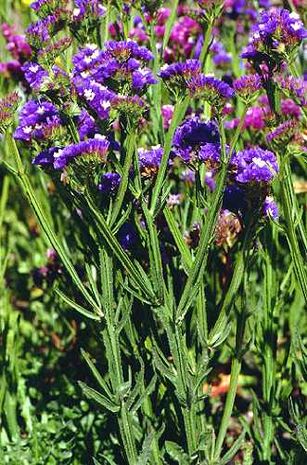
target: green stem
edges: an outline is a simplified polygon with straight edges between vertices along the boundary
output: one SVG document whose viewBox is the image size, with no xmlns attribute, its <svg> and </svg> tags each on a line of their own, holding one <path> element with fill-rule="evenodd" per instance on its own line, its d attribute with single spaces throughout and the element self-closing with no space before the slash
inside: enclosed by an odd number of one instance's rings
<svg viewBox="0 0 307 465">
<path fill-rule="evenodd" d="M 232 362 L 229 389 L 226 400 L 222 418 L 215 446 L 214 463 L 218 464 L 227 430 L 229 425 L 229 421 L 233 410 L 236 394 L 238 383 L 239 375 L 241 370 L 242 360 L 242 351 L 244 340 L 244 336 L 246 321 L 245 309 L 243 303 L 241 313 L 237 317 L 237 328 L 236 341 L 235 354 Z"/>
<path fill-rule="evenodd" d="M 301 254 L 296 233 L 295 223 L 298 219 L 293 217 L 293 205 L 291 201 L 291 196 L 292 198 L 290 183 L 292 183 L 290 169 L 286 166 L 290 161 L 286 158 L 285 160 L 281 160 L 280 167 L 280 181 L 281 198 L 284 216 L 286 224 L 287 238 L 293 262 L 296 279 L 300 287 L 306 302 L 307 302 L 307 277 L 303 258 Z"/>
<path fill-rule="evenodd" d="M 213 195 L 212 203 L 207 216 L 205 224 L 202 230 L 200 241 L 196 257 L 190 272 L 181 297 L 177 310 L 177 323 L 182 322 L 187 312 L 195 294 L 194 290 L 198 287 L 206 267 L 209 249 L 209 244 L 213 236 L 218 216 L 222 202 L 228 171 L 228 166 L 231 155 L 226 153 L 226 139 L 224 127 L 222 120 L 219 118 L 219 128 L 221 139 L 222 154 L 221 161 L 221 168 L 216 189 Z"/>
<path fill-rule="evenodd" d="M 127 151 L 125 155 L 125 159 L 123 169 L 123 173 L 120 185 L 114 204 L 110 224 L 111 227 L 117 219 L 117 218 L 120 213 L 124 199 L 127 189 L 129 180 L 129 176 L 130 170 L 132 163 L 135 150 L 136 135 L 134 131 L 128 134 L 126 141 L 127 145 Z"/>
<path fill-rule="evenodd" d="M 270 258 L 266 253 L 264 269 L 264 319 L 263 323 L 264 331 L 264 335 L 263 340 L 265 345 L 264 350 L 264 363 L 262 371 L 263 373 L 263 397 L 266 404 L 264 415 L 263 460 L 270 460 L 271 456 L 271 449 L 274 432 L 274 427 L 272 419 L 272 404 L 271 406 L 272 391 L 274 384 L 275 373 L 274 352 L 273 314 L 272 303 L 272 296 L 273 280 L 272 272 L 273 270 Z"/>
<path fill-rule="evenodd" d="M 172 145 L 172 141 L 174 133 L 176 129 L 181 122 L 185 115 L 190 99 L 191 98 L 187 97 L 183 100 L 179 100 L 175 107 L 173 116 L 170 127 L 167 133 L 165 140 L 164 150 L 160 165 L 157 176 L 156 182 L 153 191 L 151 202 L 150 211 L 153 216 L 155 216 L 156 212 L 157 205 L 161 192 L 165 178 L 169 157 Z"/>
<path fill-rule="evenodd" d="M 96 302 L 87 290 L 79 277 L 73 265 L 64 248 L 58 239 L 56 234 L 52 228 L 37 197 L 31 184 L 28 176 L 25 172 L 17 146 L 11 134 L 7 134 L 7 139 L 10 150 L 14 157 L 17 169 L 18 179 L 29 202 L 32 207 L 41 227 L 52 247 L 54 248 L 61 259 L 67 271 L 75 284 L 85 299 L 96 311 L 98 315 L 102 316 L 102 311 L 99 304 Z"/>
<path fill-rule="evenodd" d="M 200 57 L 200 61 L 203 72 L 206 73 L 207 71 L 207 59 L 209 54 L 209 50 L 212 42 L 213 40 L 212 32 L 213 26 L 213 22 L 212 20 L 208 22 L 206 31 L 204 37 L 204 41 L 201 52 Z"/>
<path fill-rule="evenodd" d="M 105 310 L 106 328 L 107 336 L 105 336 L 106 354 L 108 358 L 109 370 L 112 374 L 111 379 L 113 391 L 115 392 L 121 405 L 119 417 L 118 421 L 121 435 L 129 465 L 136 465 L 137 461 L 137 454 L 136 443 L 133 432 L 130 414 L 126 407 L 125 400 L 120 397 L 120 389 L 124 383 L 119 338 L 118 332 L 116 328 L 114 305 L 113 263 L 111 258 L 106 251 L 102 250 L 100 255 L 101 269 L 101 279 L 103 290 L 103 298 L 105 305 Z"/>
</svg>

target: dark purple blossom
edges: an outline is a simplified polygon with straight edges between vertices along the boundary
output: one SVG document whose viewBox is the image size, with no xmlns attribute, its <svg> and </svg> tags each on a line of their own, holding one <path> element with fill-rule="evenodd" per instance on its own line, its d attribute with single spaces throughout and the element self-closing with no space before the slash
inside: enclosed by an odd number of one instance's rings
<svg viewBox="0 0 307 465">
<path fill-rule="evenodd" d="M 269 143 L 275 142 L 276 143 L 286 144 L 290 142 L 294 135 L 297 131 L 298 126 L 298 122 L 295 120 L 291 119 L 282 123 L 276 128 L 267 134 L 266 138 Z"/>
<path fill-rule="evenodd" d="M 139 148 L 138 153 L 140 169 L 142 176 L 150 178 L 156 174 L 160 165 L 163 153 L 163 148 L 159 145 L 150 148 L 150 149 Z"/>
<path fill-rule="evenodd" d="M 299 44 L 303 39 L 307 37 L 307 32 L 298 14 L 294 12 L 290 12 L 286 9 L 278 8 L 271 8 L 270 10 L 262 12 L 258 21 L 252 28 L 248 46 L 241 56 L 244 58 L 253 59 L 257 59 L 261 53 L 268 54 L 273 51 L 277 53 L 291 51 L 293 47 Z"/>
<path fill-rule="evenodd" d="M 93 117 L 89 115 L 87 111 L 83 109 L 81 113 L 78 117 L 77 126 L 78 124 L 78 129 L 80 140 L 84 140 L 86 138 L 90 138 L 94 137 L 94 135 L 98 133 L 98 128 Z"/>
<path fill-rule="evenodd" d="M 29 85 L 34 91 L 39 91 L 43 83 L 46 79 L 48 79 L 49 74 L 48 73 L 42 66 L 37 63 L 31 62 L 26 62 L 21 68 L 24 73 L 25 78 Z"/>
<path fill-rule="evenodd" d="M 109 149 L 110 143 L 106 137 L 104 136 L 97 135 L 97 137 L 83 141 L 79 143 L 70 145 L 65 147 L 61 151 L 54 154 L 54 169 L 62 169 L 67 166 L 70 162 L 79 157 L 83 157 L 86 159 L 91 161 L 106 162 Z"/>
<path fill-rule="evenodd" d="M 262 212 L 265 217 L 272 218 L 275 220 L 278 220 L 279 214 L 278 206 L 277 205 L 273 198 L 269 196 L 267 196 L 264 201 L 262 209 Z"/>
<path fill-rule="evenodd" d="M 236 92 L 236 94 L 244 98 L 249 98 L 251 97 L 261 89 L 262 85 L 261 79 L 259 75 L 257 74 L 251 74 L 249 75 L 245 75 L 237 79 L 233 82 L 233 86 Z"/>
<path fill-rule="evenodd" d="M 235 179 L 239 184 L 262 183 L 270 183 L 276 175 L 278 171 L 278 166 L 276 157 L 273 152 L 257 147 L 243 150 L 233 155 L 231 161 L 232 168 L 235 173 Z"/>
<path fill-rule="evenodd" d="M 82 21 L 86 17 L 87 19 L 92 18 L 99 18 L 104 16 L 106 12 L 106 7 L 103 6 L 102 1 L 98 0 L 75 0 L 75 7 L 73 11 L 73 21 Z"/>
<path fill-rule="evenodd" d="M 219 150 L 220 139 L 216 123 L 212 122 L 206 122 L 197 117 L 187 118 L 176 130 L 173 139 L 173 155 L 178 156 L 188 163 L 195 160 L 206 162 L 209 162 L 215 164 Z M 210 154 L 214 158 L 210 159 Z"/>
<path fill-rule="evenodd" d="M 40 44 L 48 42 L 51 38 L 51 34 L 59 20 L 58 15 L 52 14 L 54 15 L 49 15 L 43 19 L 37 21 L 37 22 L 33 23 L 27 28 L 26 32 L 28 37 L 31 41 L 31 43 Z"/>
<path fill-rule="evenodd" d="M 32 162 L 33 164 L 46 167 L 49 166 L 51 167 L 53 165 L 56 154 L 61 152 L 63 148 L 57 147 L 53 147 L 46 149 L 41 152 L 34 158 Z"/>
<path fill-rule="evenodd" d="M 125 63 L 132 58 L 146 62 L 153 60 L 154 56 L 146 47 L 140 46 L 135 42 L 131 40 L 125 41 L 110 41 L 105 44 L 104 52 L 108 57 L 116 60 L 120 63 Z"/>
<path fill-rule="evenodd" d="M 90 109 L 94 112 L 102 119 L 107 119 L 109 116 L 112 102 L 115 98 L 116 94 L 108 89 L 103 85 L 98 83 L 91 79 L 83 79 L 78 77 L 72 80 L 78 95 L 84 100 Z"/>
<path fill-rule="evenodd" d="M 116 192 L 119 186 L 121 181 L 121 177 L 118 173 L 112 172 L 107 172 L 101 176 L 101 178 L 100 182 L 98 186 L 99 191 L 103 193 L 103 194 L 112 195 Z"/>
<path fill-rule="evenodd" d="M 188 88 L 191 96 L 197 98 L 201 98 L 209 102 L 211 105 L 222 106 L 226 103 L 226 100 L 230 99 L 234 96 L 234 92 L 232 88 L 225 82 L 215 78 L 211 76 L 207 76 L 203 74 L 199 74 L 199 75 L 191 79 L 188 84 Z"/>
<path fill-rule="evenodd" d="M 61 126 L 61 120 L 57 109 L 52 103 L 45 101 L 41 101 L 29 100 L 21 110 L 19 118 L 19 124 L 15 131 L 14 136 L 17 140 L 22 140 L 29 143 L 32 139 L 37 140 L 47 139 L 51 137 L 52 133 Z"/>
<path fill-rule="evenodd" d="M 126 250 L 130 250 L 137 243 L 138 237 L 136 231 L 134 227 L 131 223 L 125 223 L 121 228 L 118 233 L 118 239 L 122 247 Z"/>
<path fill-rule="evenodd" d="M 193 77 L 198 76 L 201 70 L 201 64 L 198 60 L 192 59 L 184 62 L 175 63 L 168 65 L 164 65 L 161 69 L 160 73 L 160 77 L 164 80 L 169 87 L 171 91 L 176 91 L 185 90 L 187 87 L 189 82 Z"/>
</svg>

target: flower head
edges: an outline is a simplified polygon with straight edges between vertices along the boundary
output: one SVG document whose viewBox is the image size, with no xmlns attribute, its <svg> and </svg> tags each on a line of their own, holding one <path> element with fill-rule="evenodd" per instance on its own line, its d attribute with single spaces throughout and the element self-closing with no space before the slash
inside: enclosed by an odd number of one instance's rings
<svg viewBox="0 0 307 465">
<path fill-rule="evenodd" d="M 15 131 L 14 136 L 16 139 L 28 142 L 35 140 L 42 140 L 50 138 L 53 132 L 61 126 L 61 120 L 57 109 L 52 103 L 45 101 L 41 101 L 29 100 L 21 110 L 19 118 L 19 124 Z"/>
<path fill-rule="evenodd" d="M 164 65 L 161 69 L 160 76 L 169 87 L 172 90 L 185 90 L 188 86 L 189 81 L 194 77 L 198 76 L 201 70 L 201 64 L 198 60 L 192 59 L 184 62 L 180 62 L 169 65 Z"/>
<path fill-rule="evenodd" d="M 262 209 L 263 216 L 267 218 L 273 218 L 274 220 L 278 220 L 279 214 L 278 206 L 277 205 L 272 196 L 267 196 L 264 201 Z"/>
<path fill-rule="evenodd" d="M 58 169 L 62 169 L 68 165 L 72 161 L 80 157 L 87 161 L 97 163 L 106 162 L 108 151 L 109 151 L 110 143 L 106 137 L 98 135 L 97 137 L 83 141 L 79 143 L 70 145 L 64 148 L 56 154 L 54 156 L 54 168 Z"/>
<path fill-rule="evenodd" d="M 163 152 L 163 148 L 159 145 L 150 148 L 150 149 L 139 148 L 138 151 L 140 170 L 142 176 L 150 178 L 156 174 L 160 164 L 162 158 Z"/>
<path fill-rule="evenodd" d="M 112 172 L 107 172 L 101 176 L 101 178 L 100 182 L 98 186 L 99 191 L 103 193 L 103 194 L 112 195 L 116 192 L 119 186 L 121 181 L 121 177 L 118 173 Z"/>
<path fill-rule="evenodd" d="M 24 73 L 25 78 L 31 88 L 35 91 L 36 91 L 40 90 L 41 86 L 46 79 L 48 79 L 49 75 L 47 71 L 40 65 L 38 63 L 30 62 L 26 62 L 21 68 Z"/>
<path fill-rule="evenodd" d="M 307 32 L 298 14 L 293 12 L 291 14 L 287 9 L 277 8 L 270 8 L 272 9 L 262 11 L 259 19 L 253 27 L 249 40 L 249 44 L 242 54 L 241 57 L 261 61 L 261 54 L 264 54 L 263 57 L 272 53 L 278 55 L 289 52 L 305 38 L 307 37 Z"/>
<path fill-rule="evenodd" d="M 210 164 L 216 162 L 219 157 L 219 149 L 220 139 L 216 123 L 212 121 L 206 122 L 197 117 L 187 118 L 176 130 L 173 139 L 173 155 L 178 156 L 185 162 L 189 163 L 193 161 L 206 162 Z"/>
<path fill-rule="evenodd" d="M 233 86 L 236 92 L 236 94 L 244 99 L 250 99 L 255 94 L 262 88 L 262 84 L 260 76 L 257 74 L 249 74 L 251 75 L 246 75 L 239 78 L 234 81 Z"/>
<path fill-rule="evenodd" d="M 227 100 L 232 98 L 234 96 L 234 92 L 232 88 L 225 82 L 215 78 L 211 76 L 207 76 L 203 74 L 200 74 L 190 80 L 188 84 L 188 88 L 191 96 L 195 98 L 201 98 L 207 101 L 212 105 L 219 107 L 224 106 Z"/>
<path fill-rule="evenodd" d="M 17 92 L 12 92 L 0 100 L 0 133 L 4 133 L 6 130 L 10 125 L 12 123 L 15 112 L 17 109 L 20 99 L 20 98 Z"/>
<path fill-rule="evenodd" d="M 257 147 L 243 150 L 233 155 L 231 160 L 231 164 L 235 174 L 234 179 L 241 184 L 267 184 L 271 182 L 278 172 L 278 166 L 276 157 L 273 152 Z"/>
</svg>

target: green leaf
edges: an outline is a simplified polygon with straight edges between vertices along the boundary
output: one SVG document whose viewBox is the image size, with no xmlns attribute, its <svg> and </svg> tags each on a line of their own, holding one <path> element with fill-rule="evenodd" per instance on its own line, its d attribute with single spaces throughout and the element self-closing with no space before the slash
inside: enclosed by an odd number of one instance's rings
<svg viewBox="0 0 307 465">
<path fill-rule="evenodd" d="M 165 444 L 166 451 L 170 457 L 180 465 L 189 465 L 188 455 L 185 453 L 181 446 L 176 443 L 172 441 L 166 441 Z"/>
<path fill-rule="evenodd" d="M 105 396 L 100 393 L 94 389 L 88 386 L 84 383 L 80 381 L 78 383 L 80 386 L 84 394 L 87 398 L 95 401 L 102 406 L 113 413 L 115 413 L 119 412 L 120 408 L 121 407 L 117 405 Z"/>
<path fill-rule="evenodd" d="M 185 271 L 187 272 L 191 267 L 193 263 L 192 257 L 189 249 L 186 243 L 183 238 L 183 236 L 180 230 L 177 225 L 172 212 L 168 207 L 165 207 L 163 212 L 169 228 L 172 234 L 174 239 L 182 258 Z"/>
<path fill-rule="evenodd" d="M 83 357 L 87 363 L 93 374 L 100 386 L 106 393 L 110 399 L 114 400 L 113 394 L 112 393 L 107 383 L 102 376 L 90 358 L 89 354 L 82 349 L 81 348 L 81 353 Z"/>
<path fill-rule="evenodd" d="M 137 465 L 147 465 L 152 455 L 152 443 L 155 436 L 155 432 L 151 432 L 145 439 L 143 444 L 142 451 L 138 458 L 137 463 Z"/>
<path fill-rule="evenodd" d="M 66 304 L 67 304 L 72 308 L 84 316 L 85 316 L 90 319 L 98 321 L 102 321 L 103 314 L 100 310 L 100 315 L 95 314 L 84 308 L 84 307 L 70 299 L 70 298 L 57 288 L 56 287 L 55 292 Z"/>
<path fill-rule="evenodd" d="M 243 431 L 237 439 L 232 445 L 230 449 L 227 452 L 220 460 L 219 465 L 227 465 L 234 457 L 240 449 L 242 445 L 243 445 L 245 440 L 246 430 L 243 430 Z"/>
<path fill-rule="evenodd" d="M 136 413 L 146 399 L 153 391 L 156 385 L 157 381 L 157 377 L 155 374 L 149 384 L 139 398 L 132 408 L 131 411 L 133 414 Z"/>
</svg>

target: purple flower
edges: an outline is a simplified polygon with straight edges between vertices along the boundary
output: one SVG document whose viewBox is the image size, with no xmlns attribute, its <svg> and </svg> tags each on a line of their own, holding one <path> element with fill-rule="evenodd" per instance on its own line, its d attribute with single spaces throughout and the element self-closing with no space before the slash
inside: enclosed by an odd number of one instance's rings
<svg viewBox="0 0 307 465">
<path fill-rule="evenodd" d="M 106 43 L 104 52 L 100 50 L 94 45 L 89 45 L 80 50 L 73 58 L 74 68 L 73 74 L 76 81 L 80 82 L 85 81 L 83 86 L 87 87 L 90 78 L 97 84 L 103 85 L 120 93 L 131 94 L 142 92 L 148 85 L 155 84 L 156 80 L 153 75 L 152 71 L 143 64 L 152 59 L 152 55 L 146 47 L 142 47 L 132 41 L 111 41 Z"/>
<path fill-rule="evenodd" d="M 191 79 L 188 84 L 188 88 L 191 96 L 197 98 L 201 98 L 209 102 L 211 105 L 222 106 L 225 104 L 226 100 L 230 99 L 234 96 L 234 92 L 232 88 L 226 83 L 222 81 L 211 76 L 207 76 L 203 74 L 199 74 L 199 75 Z"/>
<path fill-rule="evenodd" d="M 212 163 L 214 164 L 218 156 L 220 139 L 216 123 L 212 122 L 206 122 L 197 117 L 193 117 L 185 120 L 176 130 L 173 139 L 173 155 L 178 156 L 184 161 L 188 163 L 195 160 Z M 211 155 L 214 158 L 210 158 Z"/>
<path fill-rule="evenodd" d="M 210 52 L 213 53 L 213 61 L 216 67 L 220 67 L 222 68 L 231 63 L 232 59 L 232 55 L 225 50 L 224 45 L 220 42 L 215 40 L 211 46 L 210 48 Z"/>
<path fill-rule="evenodd" d="M 75 7 L 73 11 L 73 21 L 81 21 L 86 18 L 88 19 L 92 17 L 93 18 L 99 18 L 104 16 L 107 10 L 102 4 L 102 2 L 98 0 L 75 0 Z"/>
<path fill-rule="evenodd" d="M 29 85 L 34 91 L 38 91 L 42 85 L 45 80 L 48 79 L 48 72 L 41 66 L 37 63 L 31 62 L 27 62 L 21 68 L 24 73 L 25 78 Z"/>
<path fill-rule="evenodd" d="M 297 131 L 298 123 L 297 121 L 292 119 L 293 120 L 289 120 L 282 123 L 276 128 L 267 134 L 266 138 L 269 143 L 275 142 L 276 143 L 285 144 L 285 145 L 289 143 L 289 142 L 293 137 Z"/>
<path fill-rule="evenodd" d="M 130 250 L 137 242 L 138 237 L 136 231 L 134 227 L 131 223 L 125 223 L 121 228 L 118 233 L 118 239 L 122 247 L 126 250 Z"/>
<path fill-rule="evenodd" d="M 99 162 L 106 162 L 108 151 L 109 151 L 110 143 L 106 137 L 98 135 L 94 138 L 75 144 L 69 145 L 59 152 L 54 155 L 54 169 L 62 169 L 68 165 L 72 161 L 77 158 L 81 156 L 90 161 Z"/>
<path fill-rule="evenodd" d="M 150 148 L 150 149 L 139 148 L 138 151 L 140 169 L 142 176 L 150 178 L 154 176 L 157 172 L 162 158 L 163 152 L 163 148 L 159 145 Z"/>
<path fill-rule="evenodd" d="M 52 32 L 55 28 L 55 27 L 59 20 L 58 16 L 54 14 L 49 15 L 43 19 L 31 24 L 26 31 L 28 38 L 36 45 L 41 44 L 47 42 L 51 39 Z"/>
<path fill-rule="evenodd" d="M 43 166 L 48 167 L 46 166 L 51 166 L 53 165 L 56 154 L 61 152 L 63 148 L 57 147 L 53 147 L 44 150 L 37 155 L 33 160 L 32 163 L 36 165 Z"/>
<path fill-rule="evenodd" d="M 9 52 L 13 58 L 21 62 L 30 57 L 32 53 L 32 50 L 29 44 L 28 44 L 24 35 L 15 34 L 15 28 L 10 26 L 4 22 L 1 27 L 2 33 L 7 43 L 6 47 Z"/>
<path fill-rule="evenodd" d="M 111 172 L 107 172 L 101 176 L 101 178 L 100 182 L 98 186 L 99 191 L 103 193 L 103 194 L 112 195 L 116 192 L 120 184 L 121 180 L 121 176 L 117 173 Z"/>
<path fill-rule="evenodd" d="M 61 126 L 61 120 L 57 109 L 52 103 L 45 101 L 40 101 L 30 100 L 25 104 L 20 113 L 19 120 L 19 124 L 15 131 L 14 136 L 17 140 L 22 140 L 26 142 L 29 142 L 33 140 L 42 140 L 50 138 L 55 130 Z"/>
<path fill-rule="evenodd" d="M 90 138 L 94 137 L 94 135 L 98 133 L 98 128 L 93 117 L 89 115 L 87 111 L 83 109 L 81 113 L 78 117 L 78 129 L 80 140 L 84 140 L 86 138 Z"/>
<path fill-rule="evenodd" d="M 104 51 L 107 56 L 116 60 L 120 63 L 125 63 L 131 58 L 145 62 L 153 61 L 154 55 L 146 47 L 140 46 L 135 42 L 131 40 L 125 41 L 112 41 L 106 42 Z"/>
<path fill-rule="evenodd" d="M 225 189 L 223 201 L 223 208 L 235 212 L 239 211 L 243 213 L 247 210 L 247 204 L 246 193 L 240 185 L 234 184 L 229 184 Z"/>
<path fill-rule="evenodd" d="M 107 119 L 109 116 L 112 102 L 115 98 L 116 94 L 108 89 L 103 85 L 98 83 L 91 79 L 83 79 L 78 77 L 72 80 L 78 95 L 86 102 L 86 103 L 90 109 L 94 112 L 102 119 Z"/>
<path fill-rule="evenodd" d="M 270 54 L 271 52 L 280 53 L 280 51 L 290 51 L 304 39 L 307 37 L 307 32 L 298 14 L 294 12 L 290 13 L 287 9 L 277 8 L 272 8 L 267 11 L 262 11 L 258 22 L 253 26 L 248 45 L 246 49 L 241 56 L 244 58 L 256 59 L 259 57 L 258 53 Z"/>
<path fill-rule="evenodd" d="M 278 206 L 277 205 L 273 198 L 269 196 L 267 196 L 264 201 L 262 209 L 262 214 L 263 212 L 264 217 L 271 218 L 275 219 L 273 220 L 278 220 L 279 214 Z"/>
<path fill-rule="evenodd" d="M 243 184 L 263 183 L 266 184 L 270 183 L 278 172 L 278 166 L 276 157 L 273 152 L 257 147 L 243 150 L 233 155 L 231 162 L 232 167 L 235 173 L 235 179 L 238 183 Z"/>
<path fill-rule="evenodd" d="M 236 92 L 236 94 L 244 98 L 249 98 L 251 97 L 261 89 L 262 85 L 261 79 L 259 75 L 257 74 L 253 74 L 249 75 L 246 75 L 241 77 L 237 79 L 233 82 L 233 86 Z"/>
<path fill-rule="evenodd" d="M 4 97 L 4 98 L 0 99 L 0 133 L 4 133 L 8 127 L 9 127 L 13 120 L 15 111 L 16 111 L 20 100 L 20 98 L 17 92 L 13 92 Z"/>
<path fill-rule="evenodd" d="M 165 82 L 169 87 L 171 91 L 181 91 L 186 89 L 191 78 L 198 76 L 201 70 L 201 64 L 198 60 L 193 59 L 183 62 L 174 63 L 169 65 L 164 65 L 161 69 L 160 76 Z"/>
</svg>

